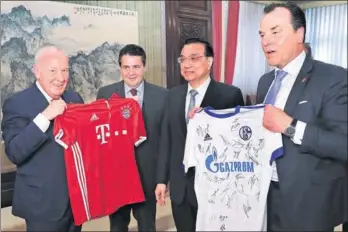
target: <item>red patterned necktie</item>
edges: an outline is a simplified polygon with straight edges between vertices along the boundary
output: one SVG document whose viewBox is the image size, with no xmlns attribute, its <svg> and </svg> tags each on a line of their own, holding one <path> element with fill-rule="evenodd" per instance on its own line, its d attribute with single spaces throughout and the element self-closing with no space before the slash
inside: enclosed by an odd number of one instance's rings
<svg viewBox="0 0 348 232">
<path fill-rule="evenodd" d="M 137 89 L 131 89 L 130 91 L 132 95 L 132 96 L 136 96 L 137 94 Z"/>
</svg>

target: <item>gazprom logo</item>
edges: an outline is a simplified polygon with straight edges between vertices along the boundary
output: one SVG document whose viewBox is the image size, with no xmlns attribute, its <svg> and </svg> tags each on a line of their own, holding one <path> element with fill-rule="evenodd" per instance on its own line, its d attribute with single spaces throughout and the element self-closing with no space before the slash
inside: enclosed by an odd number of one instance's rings
<svg viewBox="0 0 348 232">
<path fill-rule="evenodd" d="M 233 172 L 254 172 L 254 162 L 246 161 L 223 162 L 217 162 L 217 152 L 215 148 L 213 148 L 213 153 L 208 156 L 207 157 L 205 161 L 205 165 L 207 169 L 208 170 L 213 173 L 222 172 L 220 173 Z"/>
</svg>

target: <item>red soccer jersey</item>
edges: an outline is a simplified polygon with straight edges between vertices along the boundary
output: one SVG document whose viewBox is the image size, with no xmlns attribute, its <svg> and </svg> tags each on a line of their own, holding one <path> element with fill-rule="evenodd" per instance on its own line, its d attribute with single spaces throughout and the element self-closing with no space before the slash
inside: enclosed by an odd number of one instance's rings
<svg viewBox="0 0 348 232">
<path fill-rule="evenodd" d="M 139 175 L 136 164 L 134 152 L 134 146 L 139 144 L 146 139 L 146 134 L 141 111 L 137 102 L 131 99 L 123 99 L 114 95 L 108 100 L 98 100 L 89 104 L 69 104 L 64 114 L 55 118 L 54 125 L 54 133 L 56 142 L 65 148 L 65 158 L 68 188 L 75 224 L 80 225 L 86 221 L 104 216 L 109 215 L 124 205 L 141 202 L 145 200 L 143 191 Z M 131 111 L 124 110 L 125 106 L 130 107 Z"/>
</svg>

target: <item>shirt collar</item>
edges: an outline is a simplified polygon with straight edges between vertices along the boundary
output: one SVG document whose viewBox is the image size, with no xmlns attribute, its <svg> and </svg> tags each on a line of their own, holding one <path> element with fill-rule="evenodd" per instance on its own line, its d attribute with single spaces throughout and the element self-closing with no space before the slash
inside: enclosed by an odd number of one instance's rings
<svg viewBox="0 0 348 232">
<path fill-rule="evenodd" d="M 306 57 L 306 55 L 305 51 L 302 51 L 298 56 L 285 66 L 282 70 L 286 71 L 289 74 L 293 76 L 297 76 L 301 69 Z M 279 68 L 276 68 L 275 71 L 279 70 Z"/>
<path fill-rule="evenodd" d="M 211 77 L 209 76 L 199 87 L 195 89 L 198 93 L 200 95 L 204 96 L 211 81 Z M 190 84 L 189 82 L 188 85 L 188 89 L 187 94 L 189 94 L 190 90 L 193 89 L 191 85 Z"/>
<path fill-rule="evenodd" d="M 136 89 L 138 93 L 143 93 L 144 89 L 144 79 L 135 89 Z M 124 84 L 125 88 L 125 92 L 128 93 L 130 93 L 131 89 L 132 89 L 134 88 L 129 87 L 125 82 Z"/>
<path fill-rule="evenodd" d="M 39 83 L 40 82 L 36 81 L 36 85 L 39 90 L 44 96 L 48 102 L 51 102 L 52 98 L 47 94 Z"/>
</svg>

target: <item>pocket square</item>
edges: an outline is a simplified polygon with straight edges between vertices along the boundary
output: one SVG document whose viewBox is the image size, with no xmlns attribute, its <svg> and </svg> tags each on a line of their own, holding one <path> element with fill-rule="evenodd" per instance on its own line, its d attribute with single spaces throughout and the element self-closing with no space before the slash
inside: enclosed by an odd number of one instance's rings
<svg viewBox="0 0 348 232">
<path fill-rule="evenodd" d="M 303 101 L 299 102 L 299 104 L 303 104 L 309 102 L 307 101 Z"/>
</svg>

